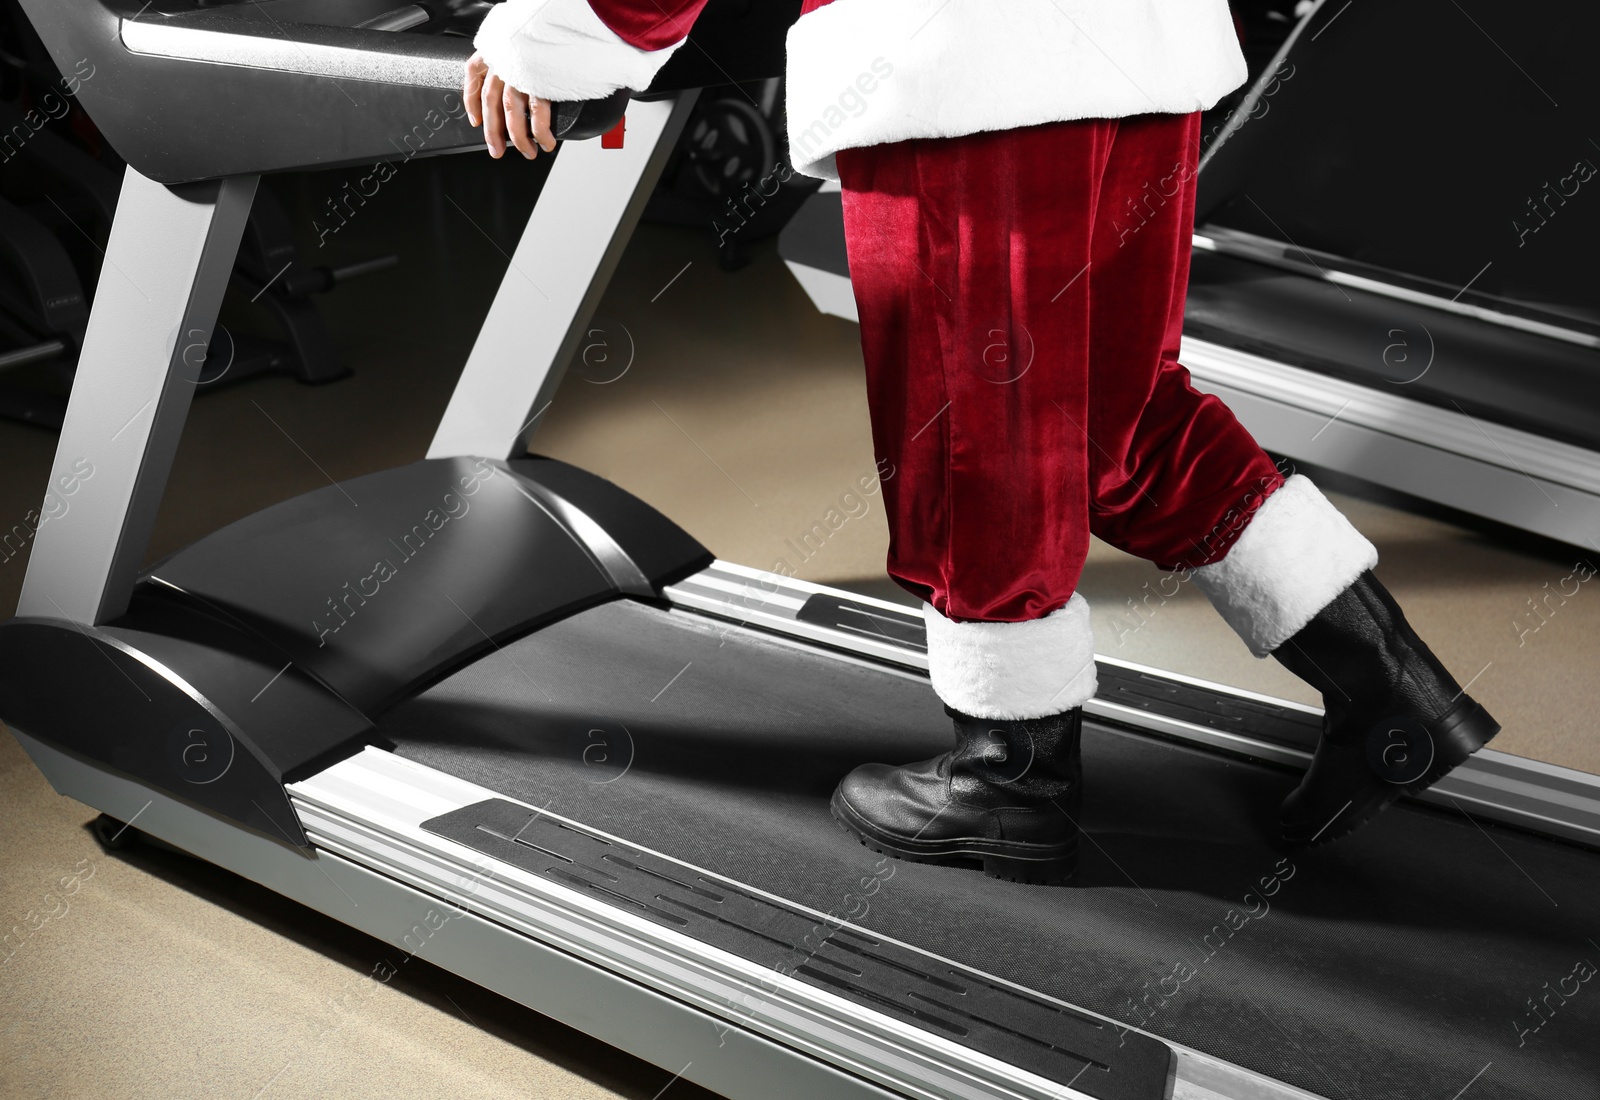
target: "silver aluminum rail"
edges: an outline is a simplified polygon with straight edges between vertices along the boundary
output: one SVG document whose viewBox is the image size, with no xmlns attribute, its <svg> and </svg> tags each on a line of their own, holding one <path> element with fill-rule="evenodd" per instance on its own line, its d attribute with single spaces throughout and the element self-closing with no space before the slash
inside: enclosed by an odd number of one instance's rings
<svg viewBox="0 0 1600 1100">
<path fill-rule="evenodd" d="M 665 590 L 675 606 L 733 621 L 802 643 L 826 646 L 859 660 L 868 660 L 906 675 L 926 675 L 927 657 L 921 649 L 886 637 L 875 638 L 796 618 L 802 606 L 817 594 L 861 605 L 886 616 L 920 618 L 913 608 L 727 562 L 719 562 Z M 1600 777 L 1485 748 L 1417 798 L 1424 803 L 1600 848 Z M 1113 698 L 1096 698 L 1084 707 L 1088 717 L 1224 752 L 1298 768 L 1308 767 L 1314 744 L 1288 731 L 1281 741 L 1224 730 L 1116 702 Z M 1254 708 L 1264 705 L 1302 716 L 1320 717 L 1322 709 L 1097 654 L 1101 669 L 1141 674 Z"/>
<path fill-rule="evenodd" d="M 1505 327 L 1588 348 L 1600 348 L 1600 336 L 1553 323 L 1489 308 L 1377 278 L 1339 269 L 1340 257 L 1299 247 L 1239 230 L 1209 225 L 1193 233 L 1192 244 L 1195 249 L 1248 259 L 1301 275 Z"/>
<path fill-rule="evenodd" d="M 489 799 L 516 800 L 377 749 L 371 748 L 289 788 L 294 806 L 316 847 L 367 867 L 440 899 L 451 907 L 472 912 L 718 1018 L 905 1096 L 928 1100 L 1088 1100 L 1087 1095 L 693 939 L 651 921 L 421 829 L 421 822 Z M 1174 1100 L 1227 1097 L 1245 1100 L 1310 1100 L 1313 1095 L 1162 1039 L 1178 1053 Z M 740 888 L 815 917 L 935 959 L 941 957 L 740 883 Z M 712 872 L 584 825 L 584 831 L 671 861 L 696 874 L 720 879 Z M 1051 1003 L 1101 1019 L 1121 1030 L 1140 1030 L 1048 996 Z M 576 827 L 579 823 L 522 802 L 529 811 Z M 983 979 L 1014 989 L 1023 988 L 989 973 Z"/>
</svg>

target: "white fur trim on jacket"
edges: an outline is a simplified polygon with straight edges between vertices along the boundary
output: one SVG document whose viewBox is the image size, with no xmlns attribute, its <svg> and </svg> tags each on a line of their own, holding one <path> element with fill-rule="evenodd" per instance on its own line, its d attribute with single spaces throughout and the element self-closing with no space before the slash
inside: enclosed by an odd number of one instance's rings
<svg viewBox="0 0 1600 1100">
<path fill-rule="evenodd" d="M 1093 698 L 1097 685 L 1088 601 L 1076 592 L 1065 606 L 1040 619 L 1018 622 L 954 622 L 924 602 L 931 681 L 937 696 L 950 707 L 973 717 L 1000 720 L 1037 718 L 1064 712 Z"/>
<path fill-rule="evenodd" d="M 1379 557 L 1375 548 L 1304 475 L 1294 474 L 1265 499 L 1222 560 L 1193 569 L 1193 579 L 1256 657 L 1265 657 L 1302 628 L 1339 593 L 1350 586 L 1362 572 L 1375 566 Z"/>
<path fill-rule="evenodd" d="M 1114 118 L 1147 113 L 1188 113 L 1207 108 L 1246 79 L 1247 70 L 1226 0 L 837 0 L 800 18 L 787 34 L 787 123 L 792 166 L 803 174 L 837 180 L 836 151 L 913 138 L 946 137 L 1082 118 Z"/>
<path fill-rule="evenodd" d="M 508 0 L 493 7 L 481 24 L 473 42 L 496 75 L 521 92 L 555 101 L 600 99 L 623 87 L 643 91 L 684 40 L 659 50 L 644 50 L 629 44 L 604 24 L 585 0 Z"/>
</svg>

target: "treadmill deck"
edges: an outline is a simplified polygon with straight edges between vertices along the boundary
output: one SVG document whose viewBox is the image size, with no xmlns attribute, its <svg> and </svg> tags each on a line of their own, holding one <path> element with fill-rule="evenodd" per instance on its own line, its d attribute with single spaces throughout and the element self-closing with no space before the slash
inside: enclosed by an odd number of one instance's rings
<svg viewBox="0 0 1600 1100">
<path fill-rule="evenodd" d="M 1395 1098 L 1451 1094 L 1470 1083 L 1475 1098 L 1600 1097 L 1600 1053 L 1591 1042 L 1600 1008 L 1585 1001 L 1581 976 L 1600 962 L 1600 886 L 1583 849 L 1404 803 L 1355 836 L 1315 853 L 1283 853 L 1268 839 L 1277 804 L 1296 780 L 1290 772 L 1085 722 L 1086 835 L 1080 885 L 1066 890 L 998 882 L 971 870 L 888 861 L 857 844 L 831 820 L 826 802 L 837 779 L 858 762 L 918 760 L 947 748 L 947 720 L 924 679 L 686 612 L 621 600 L 582 612 L 487 655 L 385 714 L 379 726 L 399 755 L 699 868 L 1327 1097 Z"/>
</svg>

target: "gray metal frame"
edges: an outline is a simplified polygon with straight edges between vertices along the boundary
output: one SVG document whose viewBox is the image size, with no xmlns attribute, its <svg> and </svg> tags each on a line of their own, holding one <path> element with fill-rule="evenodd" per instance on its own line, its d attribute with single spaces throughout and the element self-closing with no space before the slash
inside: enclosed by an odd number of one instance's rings
<svg viewBox="0 0 1600 1100">
<path fill-rule="evenodd" d="M 1198 389 L 1218 395 L 1264 448 L 1587 549 L 1596 549 L 1596 532 L 1600 530 L 1600 453 L 1350 382 L 1207 341 L 1185 337 L 1181 356 Z"/>
<path fill-rule="evenodd" d="M 606 150 L 596 141 L 567 143 L 562 148 L 522 236 L 427 453 L 428 459 L 459 456 L 522 457 L 586 332 L 589 322 L 699 94 L 692 89 L 667 100 L 636 102 L 629 106 L 624 148 Z"/>
<path fill-rule="evenodd" d="M 172 187 L 156 183 L 129 167 L 125 177 L 52 470 L 51 481 L 18 606 L 18 615 L 61 619 L 96 626 L 124 612 L 143 559 L 258 182 L 255 175 Z"/>
<path fill-rule="evenodd" d="M 1331 264 L 1338 259 L 1329 254 L 1303 249 L 1251 233 L 1218 226 L 1210 226 L 1193 234 L 1193 248 L 1248 259 L 1300 275 L 1449 313 L 1588 348 L 1600 348 L 1600 337 L 1555 323 L 1516 315 L 1369 277 L 1340 270 Z M 1232 118 L 1247 118 L 1246 105 L 1242 105 Z M 1220 145 L 1220 141 L 1208 150 L 1207 157 Z M 1329 266 L 1318 266 L 1316 259 L 1323 259 Z"/>
<path fill-rule="evenodd" d="M 137 578 L 257 185 L 256 175 L 172 187 L 156 183 L 130 167 L 126 174 L 69 405 L 17 614 L 97 625 L 124 613 Z M 628 139 L 621 150 L 602 148 L 598 142 L 569 142 L 559 153 L 427 454 L 430 458 L 458 456 L 520 457 L 558 385 L 699 93 L 691 90 L 666 100 L 633 103 L 628 112 Z"/>
</svg>

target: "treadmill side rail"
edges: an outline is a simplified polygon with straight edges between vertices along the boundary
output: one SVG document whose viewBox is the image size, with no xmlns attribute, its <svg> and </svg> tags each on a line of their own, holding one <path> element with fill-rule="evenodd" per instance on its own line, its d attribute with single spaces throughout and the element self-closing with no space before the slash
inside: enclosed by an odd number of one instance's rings
<svg viewBox="0 0 1600 1100">
<path fill-rule="evenodd" d="M 668 587 L 664 593 L 673 605 L 804 645 L 824 648 L 843 659 L 867 660 L 884 669 L 913 677 L 929 667 L 916 609 L 720 560 Z M 1232 755 L 1302 770 L 1308 766 L 1321 729 L 1322 709 L 1098 654 L 1099 693 L 1084 706 L 1087 716 L 1141 734 L 1168 738 Z M 1600 849 L 1600 777 L 1485 748 L 1429 790 L 1408 798 L 1455 812 L 1463 809 L 1495 821 Z"/>
<path fill-rule="evenodd" d="M 728 1027 L 749 1030 L 902 1095 L 930 1100 L 1088 1100 L 1102 1096 L 1163 1100 L 1183 1073 L 1183 1051 L 1153 1036 L 973 971 L 998 997 L 1014 992 L 1045 1007 L 1105 1025 L 1100 1061 L 1126 1039 L 1126 1051 L 1149 1058 L 1149 1076 L 1128 1076 L 1136 1091 L 1107 1090 L 1108 1071 L 1091 1063 L 1071 1085 L 1011 1064 L 1003 1050 L 976 1049 L 933 1027 L 852 1000 L 822 985 L 811 984 L 644 916 L 634 907 L 430 832 L 428 822 L 491 802 L 529 817 L 545 817 L 559 830 L 577 829 L 615 854 L 625 853 L 620 839 L 495 795 L 493 791 L 373 748 L 290 787 L 315 846 L 441 898 L 443 904 L 482 915 L 727 1022 Z M 814 910 L 791 906 L 806 922 L 892 945 L 882 936 Z M 677 873 L 720 881 L 702 870 L 632 845 L 625 848 L 655 869 L 676 865 Z M 1264 1085 L 1260 1097 L 1303 1095 L 1240 1070 L 1240 1074 Z M 752 1083 L 734 1095 L 771 1096 L 764 1084 Z M 747 898 L 775 900 L 753 888 L 742 888 Z M 907 954 L 927 962 L 929 957 L 906 946 Z"/>
<path fill-rule="evenodd" d="M 693 939 L 771 969 L 773 980 L 783 975 L 935 1033 L 1101 1100 L 1165 1100 L 1174 1054 L 1162 1041 L 992 982 L 984 976 L 856 930 L 838 919 L 820 925 L 812 911 L 754 892 L 740 884 L 535 811 L 502 797 L 475 803 L 422 822 L 419 828 L 541 877 L 612 902 Z"/>
</svg>

